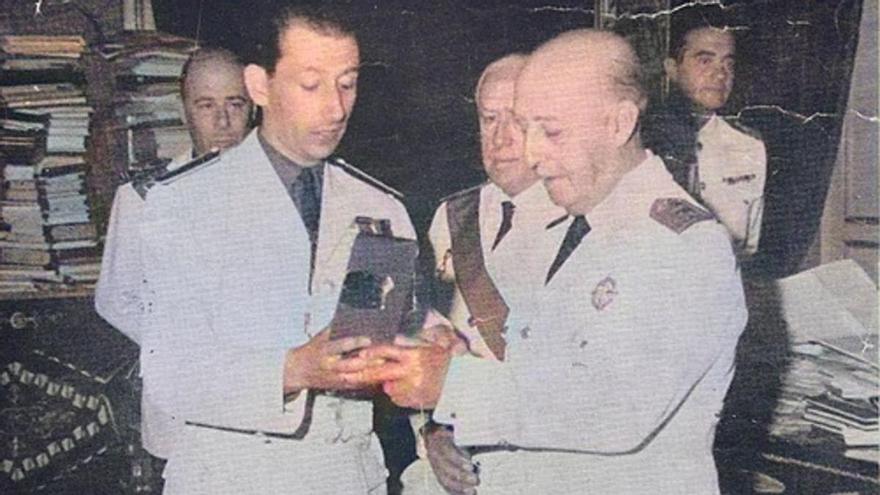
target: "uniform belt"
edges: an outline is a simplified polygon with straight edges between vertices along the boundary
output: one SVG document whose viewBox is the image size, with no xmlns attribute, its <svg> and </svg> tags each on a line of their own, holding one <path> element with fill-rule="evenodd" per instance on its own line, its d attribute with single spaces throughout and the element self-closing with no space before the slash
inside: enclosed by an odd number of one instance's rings
<svg viewBox="0 0 880 495">
<path fill-rule="evenodd" d="M 215 425 L 192 421 L 185 421 L 186 425 L 220 431 L 254 436 L 292 440 L 302 440 L 308 432 L 312 421 L 312 415 L 317 392 L 311 389 L 307 393 L 304 415 L 300 425 L 293 433 L 282 433 L 266 431 L 254 429 L 239 428 Z"/>
</svg>

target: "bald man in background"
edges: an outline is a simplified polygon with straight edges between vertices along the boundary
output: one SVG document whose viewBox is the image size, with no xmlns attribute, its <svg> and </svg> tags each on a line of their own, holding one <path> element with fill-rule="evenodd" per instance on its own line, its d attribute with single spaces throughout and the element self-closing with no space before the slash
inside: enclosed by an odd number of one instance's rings
<svg viewBox="0 0 880 495">
<path fill-rule="evenodd" d="M 97 312 L 118 330 L 137 343 L 141 344 L 141 319 L 149 309 L 137 294 L 144 279 L 141 257 L 140 223 L 143 209 L 142 184 L 157 175 L 212 156 L 239 143 L 249 131 L 253 106 L 244 85 L 241 60 L 230 51 L 219 48 L 201 48 L 190 55 L 182 70 L 180 86 L 185 118 L 192 141 L 192 147 L 173 159 L 163 168 L 124 184 L 117 189 L 111 211 L 99 280 L 96 287 L 95 304 Z M 163 459 L 167 458 L 175 436 L 181 426 L 152 403 L 149 390 L 144 389 L 142 399 L 141 437 L 144 448 L 153 455 Z"/>
<path fill-rule="evenodd" d="M 555 249 L 542 234 L 545 226 L 565 213 L 552 203 L 534 171 L 525 162 L 522 134 L 514 119 L 513 108 L 515 82 L 527 59 L 527 55 L 514 53 L 494 61 L 485 68 L 476 86 L 475 95 L 480 133 L 481 160 L 489 181 L 446 197 L 435 213 L 428 237 L 434 250 L 436 275 L 440 283 L 453 285 L 451 304 L 445 302 L 439 305 L 450 308 L 447 316 L 466 345 L 462 352 L 480 359 L 495 360 L 503 359 L 503 338 L 500 333 L 507 319 L 504 295 L 519 288 L 512 286 L 511 276 L 524 267 L 525 253 L 538 249 Z M 420 457 L 427 458 L 434 472 L 421 460 L 408 469 L 403 478 L 405 493 L 446 493 L 443 487 L 453 493 L 470 493 L 478 482 L 468 451 L 459 449 L 453 443 L 454 432 L 449 428 L 429 422 L 420 431 L 426 449 L 420 449 Z M 486 282 L 495 287 L 498 298 L 486 306 Z"/>
<path fill-rule="evenodd" d="M 733 372 L 734 350 L 747 319 L 740 278 L 725 228 L 676 184 L 660 159 L 641 145 L 637 123 L 646 103 L 638 62 L 632 47 L 620 36 L 598 30 L 577 30 L 561 34 L 538 48 L 530 57 L 516 83 L 515 113 L 525 132 L 526 160 L 540 177 L 552 200 L 570 214 L 546 232 L 562 240 L 555 255 L 541 259 L 545 272 L 539 284 L 527 279 L 505 297 L 521 318 L 508 321 L 503 362 L 466 355 L 453 357 L 440 346 L 401 347 L 387 346 L 372 349 L 370 355 L 391 360 L 382 370 L 390 397 L 401 406 L 434 408 L 433 421 L 453 427 L 457 446 L 480 449 L 473 459 L 479 466 L 479 493 L 717 494 L 719 490 L 712 450 L 715 425 Z"/>
<path fill-rule="evenodd" d="M 180 85 L 185 117 L 193 145 L 192 153 L 185 161 L 213 150 L 223 150 L 239 143 L 250 129 L 253 106 L 244 84 L 243 73 L 243 65 L 236 55 L 227 50 L 218 48 L 203 48 L 193 53 L 183 67 Z"/>
</svg>

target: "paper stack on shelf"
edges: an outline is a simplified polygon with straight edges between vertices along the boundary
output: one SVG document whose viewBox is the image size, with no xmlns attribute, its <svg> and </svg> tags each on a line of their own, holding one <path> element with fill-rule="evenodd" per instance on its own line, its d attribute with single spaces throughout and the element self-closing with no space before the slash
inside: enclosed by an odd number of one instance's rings
<svg viewBox="0 0 880 495">
<path fill-rule="evenodd" d="M 191 145 L 188 132 L 183 120 L 183 109 L 180 95 L 179 78 L 186 60 L 196 46 L 191 40 L 157 33 L 147 34 L 141 33 L 137 35 L 129 35 L 118 42 L 109 43 L 100 47 L 99 51 L 113 66 L 117 88 L 114 111 L 125 132 L 128 156 L 127 170 L 133 175 L 158 160 L 170 160 L 187 151 Z"/>
<path fill-rule="evenodd" d="M 17 83 L 0 85 L 0 153 L 5 157 L 2 175 L 4 189 L 0 213 L 9 230 L 0 243 L 0 291 L 8 292 L 50 290 L 68 287 L 75 283 L 93 284 L 97 279 L 100 260 L 96 231 L 91 221 L 85 181 L 86 167 L 85 156 L 92 108 L 86 101 L 83 76 L 79 64 L 85 44 L 80 37 L 62 36 L 1 36 L 0 41 L 4 61 L 15 60 L 20 68 L 13 74 L 6 73 L 6 79 Z M 48 60 L 60 68 L 60 60 L 70 60 L 60 72 L 49 70 L 41 63 Z M 36 61 L 30 70 L 26 60 Z M 71 263 L 77 266 L 71 273 Z"/>
<path fill-rule="evenodd" d="M 85 40 L 79 36 L 23 35 L 5 35 L 0 37 L 0 68 L 5 71 L 61 71 L 76 70 L 81 55 L 85 48 Z"/>
</svg>

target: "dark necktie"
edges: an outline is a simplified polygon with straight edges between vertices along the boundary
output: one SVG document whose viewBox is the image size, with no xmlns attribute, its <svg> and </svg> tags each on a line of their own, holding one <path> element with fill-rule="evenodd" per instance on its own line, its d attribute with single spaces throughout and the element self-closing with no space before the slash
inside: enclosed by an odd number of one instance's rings
<svg viewBox="0 0 880 495">
<path fill-rule="evenodd" d="M 321 183 L 322 167 L 320 165 L 311 167 L 304 167 L 301 171 L 292 185 L 292 195 L 303 222 L 308 232 L 311 241 L 314 245 L 317 241 L 320 219 L 321 189 Z"/>
<path fill-rule="evenodd" d="M 293 199 L 308 233 L 310 241 L 310 275 L 309 286 L 311 289 L 311 278 L 314 272 L 320 220 L 321 198 L 321 188 L 323 167 L 319 165 L 307 167 L 302 169 L 291 187 Z"/>
<path fill-rule="evenodd" d="M 583 215 L 575 216 L 569 227 L 555 259 L 549 269 L 545 282 L 546 285 L 580 243 L 583 238 L 589 233 L 591 228 Z"/>
<path fill-rule="evenodd" d="M 502 220 L 491 249 L 494 251 L 508 232 L 509 232 L 512 227 L 512 219 L 515 209 L 515 205 L 510 201 L 505 201 L 501 203 L 502 209 Z"/>
</svg>

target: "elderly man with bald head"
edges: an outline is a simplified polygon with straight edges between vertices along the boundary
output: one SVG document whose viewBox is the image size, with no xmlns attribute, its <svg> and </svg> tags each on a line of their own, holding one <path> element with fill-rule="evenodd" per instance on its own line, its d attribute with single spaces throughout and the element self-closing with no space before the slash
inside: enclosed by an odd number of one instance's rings
<svg viewBox="0 0 880 495">
<path fill-rule="evenodd" d="M 429 235 L 434 252 L 436 273 L 441 283 L 453 285 L 451 301 L 438 302 L 440 307 L 449 307 L 448 318 L 466 343 L 466 354 L 482 359 L 494 360 L 503 359 L 503 337 L 501 333 L 509 312 L 517 310 L 506 305 L 505 294 L 518 289 L 523 267 L 522 262 L 529 251 L 541 249 L 545 251 L 556 248 L 541 235 L 545 226 L 565 213 L 552 203 L 534 171 L 525 161 L 522 133 L 514 118 L 513 111 L 515 82 L 527 59 L 524 54 L 511 54 L 494 61 L 485 68 L 476 86 L 475 98 L 480 134 L 482 164 L 489 180 L 482 184 L 456 193 L 442 201 L 434 216 Z M 435 475 L 441 485 L 452 492 L 466 492 L 478 483 L 469 452 L 455 447 L 452 441 L 454 433 L 451 429 L 430 423 L 421 432 L 427 450 L 421 454 L 430 461 L 434 474 L 422 460 L 407 471 L 403 478 L 406 493 L 445 492 L 432 482 Z"/>
<path fill-rule="evenodd" d="M 479 493 L 718 494 L 717 474 L 712 454 L 714 430 L 733 371 L 735 346 L 747 320 L 741 282 L 725 229 L 675 182 L 659 159 L 642 146 L 637 125 L 645 103 L 635 52 L 624 39 L 604 31 L 578 30 L 565 33 L 540 46 L 530 57 L 516 83 L 515 114 L 524 131 L 526 160 L 540 178 L 553 202 L 565 209 L 569 216 L 550 226 L 544 234 L 559 241 L 553 254 L 533 253 L 544 268 L 540 283 L 525 283 L 505 297 L 520 317 L 506 323 L 504 360 L 477 359 L 466 355 L 444 360 L 440 350 L 426 346 L 397 357 L 407 374 L 385 385 L 394 401 L 413 407 L 435 407 L 433 420 L 453 428 L 458 446 L 477 450 L 473 461 L 479 464 Z M 411 363 L 430 363 L 434 371 L 426 371 Z"/>
</svg>

